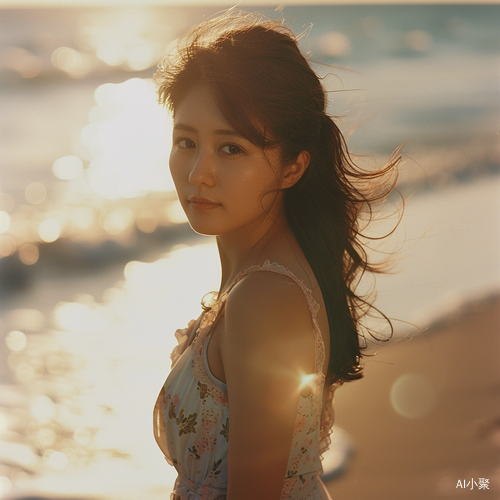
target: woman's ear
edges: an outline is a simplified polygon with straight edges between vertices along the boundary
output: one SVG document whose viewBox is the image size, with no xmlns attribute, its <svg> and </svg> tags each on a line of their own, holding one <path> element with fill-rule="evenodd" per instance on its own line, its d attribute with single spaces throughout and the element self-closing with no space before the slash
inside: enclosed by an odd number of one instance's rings
<svg viewBox="0 0 500 500">
<path fill-rule="evenodd" d="M 302 176 L 306 170 L 309 164 L 310 160 L 310 153 L 307 151 L 303 151 L 297 156 L 296 160 L 285 167 L 283 180 L 281 186 L 282 189 L 286 189 L 292 187 Z"/>
</svg>

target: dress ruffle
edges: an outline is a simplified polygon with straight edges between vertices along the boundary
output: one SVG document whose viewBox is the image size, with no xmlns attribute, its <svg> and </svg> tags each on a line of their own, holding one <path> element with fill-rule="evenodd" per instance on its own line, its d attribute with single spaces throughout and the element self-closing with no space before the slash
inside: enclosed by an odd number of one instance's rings
<svg viewBox="0 0 500 500">
<path fill-rule="evenodd" d="M 180 329 L 175 330 L 175 336 L 178 342 L 178 345 L 174 347 L 170 355 L 172 363 L 172 367 L 175 365 L 180 357 L 189 345 L 190 343 L 188 340 L 197 322 L 196 320 L 191 320 L 188 324 L 186 328 Z"/>
<path fill-rule="evenodd" d="M 334 423 L 334 392 L 344 383 L 340 381 L 333 384 L 324 386 L 321 419 L 319 450 L 320 457 L 328 450 L 331 443 L 330 436 L 332 432 Z"/>
</svg>

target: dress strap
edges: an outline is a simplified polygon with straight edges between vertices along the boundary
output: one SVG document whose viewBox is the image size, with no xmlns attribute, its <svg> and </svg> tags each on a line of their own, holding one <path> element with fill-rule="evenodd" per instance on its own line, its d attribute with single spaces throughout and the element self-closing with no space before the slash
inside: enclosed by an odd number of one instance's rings
<svg viewBox="0 0 500 500">
<path fill-rule="evenodd" d="M 319 309 L 319 305 L 313 297 L 311 289 L 308 288 L 301 279 L 296 276 L 291 270 L 275 262 L 271 263 L 268 259 L 261 265 L 254 265 L 242 272 L 238 274 L 230 289 L 233 287 L 246 276 L 255 272 L 262 271 L 268 271 L 277 273 L 289 277 L 300 287 L 304 294 L 308 304 L 313 319 L 316 319 L 317 313 Z"/>
</svg>

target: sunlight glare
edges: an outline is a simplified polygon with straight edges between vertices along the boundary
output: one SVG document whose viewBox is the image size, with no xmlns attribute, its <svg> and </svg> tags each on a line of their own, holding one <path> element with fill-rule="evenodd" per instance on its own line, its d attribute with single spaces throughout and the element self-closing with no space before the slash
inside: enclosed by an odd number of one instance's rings
<svg viewBox="0 0 500 500">
<path fill-rule="evenodd" d="M 106 83 L 97 88 L 94 95 L 97 106 L 93 108 L 89 114 L 89 124 L 81 132 L 81 141 L 89 148 L 92 158 L 86 173 L 90 185 L 95 192 L 111 199 L 136 197 L 145 194 L 149 191 L 170 191 L 174 188 L 167 168 L 171 137 L 166 110 L 158 105 L 153 81 L 133 78 L 119 84 Z"/>
<path fill-rule="evenodd" d="M 113 321 L 113 314 L 107 307 L 95 305 L 94 307 L 85 304 L 73 302 L 74 303 L 67 303 L 61 302 L 56 307 L 54 313 L 55 319 L 58 325 L 65 330 L 77 332 L 86 332 L 90 331 L 101 332 L 110 328 Z"/>
</svg>

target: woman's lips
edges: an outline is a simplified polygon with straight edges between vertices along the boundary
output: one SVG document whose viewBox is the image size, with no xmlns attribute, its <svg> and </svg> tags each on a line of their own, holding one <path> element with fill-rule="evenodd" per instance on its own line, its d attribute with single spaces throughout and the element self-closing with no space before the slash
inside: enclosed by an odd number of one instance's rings
<svg viewBox="0 0 500 500">
<path fill-rule="evenodd" d="M 213 202 L 209 200 L 202 198 L 190 198 L 188 201 L 192 207 L 196 210 L 203 211 L 210 210 L 218 207 L 222 205 L 221 204 Z"/>
</svg>

